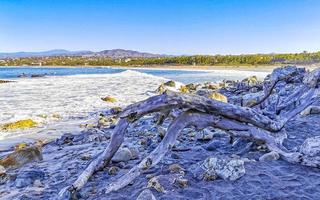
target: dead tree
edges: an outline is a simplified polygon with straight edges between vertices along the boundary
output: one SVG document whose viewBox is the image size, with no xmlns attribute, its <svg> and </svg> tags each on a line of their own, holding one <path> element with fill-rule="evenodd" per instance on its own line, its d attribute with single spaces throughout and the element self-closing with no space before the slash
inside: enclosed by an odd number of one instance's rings
<svg viewBox="0 0 320 200">
<path fill-rule="evenodd" d="M 93 174 L 107 165 L 122 143 L 128 125 L 148 114 L 157 112 L 168 113 L 161 116 L 165 118 L 172 109 L 180 109 L 185 110 L 171 122 L 163 139 L 157 147 L 144 159 L 127 173 L 114 182 L 109 184 L 106 189 L 106 193 L 112 192 L 124 187 L 130 183 L 144 171 L 156 165 L 173 146 L 180 132 L 186 127 L 192 125 L 198 129 L 202 129 L 210 126 L 216 128 L 227 131 L 235 136 L 250 138 L 256 140 L 263 141 L 267 146 L 270 151 L 276 152 L 285 160 L 291 163 L 295 163 L 313 167 L 320 167 L 320 155 L 308 155 L 300 151 L 289 151 L 281 144 L 286 137 L 286 135 L 283 130 L 285 124 L 309 106 L 320 99 L 320 68 L 310 72 L 291 66 L 276 69 L 265 79 L 264 95 L 253 107 L 249 108 L 222 102 L 193 94 L 185 94 L 169 91 L 159 95 L 151 97 L 143 101 L 130 105 L 121 112 L 118 116 L 120 119 L 113 133 L 109 144 L 101 155 L 90 163 L 87 167 L 72 185 L 67 187 L 60 191 L 59 196 L 65 198 L 69 198 L 82 188 Z M 288 84 L 292 85 L 289 95 L 281 96 L 281 90 Z"/>
</svg>

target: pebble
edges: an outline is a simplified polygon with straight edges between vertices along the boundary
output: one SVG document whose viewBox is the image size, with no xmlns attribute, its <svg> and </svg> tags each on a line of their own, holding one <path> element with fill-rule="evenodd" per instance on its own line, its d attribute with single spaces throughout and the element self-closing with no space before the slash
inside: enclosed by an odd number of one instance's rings
<svg viewBox="0 0 320 200">
<path fill-rule="evenodd" d="M 123 149 L 119 149 L 115 154 L 112 159 L 113 162 L 126 162 L 132 159 L 132 154 L 130 150 L 131 149 L 125 148 L 121 148 Z"/>
<path fill-rule="evenodd" d="M 15 186 L 18 188 L 22 188 L 30 185 L 34 183 L 36 179 L 37 180 L 43 180 L 45 176 L 45 173 L 43 171 L 35 169 L 32 170 L 20 171 L 15 181 Z"/>
<path fill-rule="evenodd" d="M 263 155 L 259 158 L 259 161 L 268 161 L 277 160 L 281 157 L 280 156 L 277 152 L 272 151 L 272 152 L 267 153 Z"/>
</svg>

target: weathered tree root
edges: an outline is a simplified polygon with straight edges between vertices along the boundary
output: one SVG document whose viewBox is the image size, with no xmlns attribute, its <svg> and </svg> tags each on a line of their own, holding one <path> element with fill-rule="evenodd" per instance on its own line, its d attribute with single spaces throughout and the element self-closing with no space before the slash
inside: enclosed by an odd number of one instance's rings
<svg viewBox="0 0 320 200">
<path fill-rule="evenodd" d="M 108 163 L 123 141 L 125 132 L 129 123 L 137 120 L 147 114 L 166 111 L 166 113 L 173 109 L 186 109 L 189 111 L 184 112 L 173 121 L 169 127 L 165 136 L 159 146 L 136 166 L 115 182 L 108 185 L 106 189 L 106 193 L 115 191 L 127 185 L 131 182 L 145 170 L 157 164 L 172 147 L 180 132 L 187 126 L 193 125 L 200 129 L 210 126 L 224 130 L 226 130 L 236 136 L 245 137 L 263 141 L 265 142 L 270 151 L 274 151 L 280 154 L 283 159 L 289 162 L 314 167 L 320 167 L 320 158 L 315 159 L 299 152 L 291 152 L 282 146 L 282 142 L 285 137 L 282 133 L 282 129 L 287 122 L 320 98 L 320 68 L 310 73 L 304 74 L 302 86 L 297 88 L 290 96 L 286 98 L 276 105 L 277 111 L 271 118 L 263 114 L 263 110 L 255 108 L 248 108 L 221 102 L 197 95 L 176 93 L 169 91 L 129 106 L 122 112 L 119 115 L 120 120 L 113 133 L 110 143 L 107 148 L 97 159 L 93 160 L 72 186 L 65 188 L 59 193 L 60 197 L 67 196 L 70 198 L 74 193 L 82 188 L 94 172 L 101 169 Z M 265 101 L 272 95 L 273 90 L 278 82 L 289 80 L 293 74 L 300 75 L 294 66 L 293 68 L 277 68 L 271 76 L 271 87 L 266 89 L 266 97 L 259 104 Z M 162 118 L 168 116 L 165 113 Z"/>
</svg>

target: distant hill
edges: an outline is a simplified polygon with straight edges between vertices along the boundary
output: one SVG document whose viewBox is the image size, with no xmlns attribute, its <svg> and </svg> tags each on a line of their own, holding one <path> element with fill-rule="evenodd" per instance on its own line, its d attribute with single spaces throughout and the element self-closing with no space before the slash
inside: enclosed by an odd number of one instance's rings
<svg viewBox="0 0 320 200">
<path fill-rule="evenodd" d="M 69 56 L 84 55 L 94 53 L 90 51 L 70 51 L 62 49 L 56 49 L 54 50 L 45 51 L 39 52 L 22 52 L 4 53 L 0 53 L 0 58 L 15 58 L 32 57 L 37 57 L 56 56 Z"/>
<path fill-rule="evenodd" d="M 105 50 L 99 52 L 87 51 L 70 51 L 62 49 L 57 49 L 53 50 L 38 52 L 22 52 L 4 53 L 0 53 L 0 59 L 9 58 L 13 58 L 34 57 L 40 57 L 61 56 L 77 56 L 96 57 L 100 57 L 121 58 L 144 58 L 161 57 L 165 57 L 165 55 L 154 54 L 142 52 L 121 49 Z"/>
<path fill-rule="evenodd" d="M 154 54 L 142 52 L 134 51 L 130 50 L 118 49 L 114 49 L 112 50 L 106 50 L 94 53 L 95 56 L 109 57 L 114 58 L 145 58 L 160 57 L 164 57 L 164 55 Z"/>
</svg>

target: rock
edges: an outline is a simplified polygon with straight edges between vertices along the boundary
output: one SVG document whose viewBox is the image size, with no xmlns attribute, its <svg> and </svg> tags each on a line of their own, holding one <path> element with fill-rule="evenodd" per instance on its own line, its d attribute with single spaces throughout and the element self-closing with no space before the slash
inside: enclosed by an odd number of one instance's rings
<svg viewBox="0 0 320 200">
<path fill-rule="evenodd" d="M 117 99 L 113 97 L 109 96 L 107 96 L 100 99 L 106 102 L 113 103 L 117 102 Z"/>
<path fill-rule="evenodd" d="M 178 186 L 182 188 L 186 188 L 189 184 L 189 183 L 188 179 L 182 178 L 179 178 L 175 179 L 175 184 Z"/>
<path fill-rule="evenodd" d="M 167 131 L 167 129 L 163 127 L 159 126 L 158 128 L 157 126 L 157 130 L 159 134 L 160 138 L 164 138 L 165 135 Z"/>
<path fill-rule="evenodd" d="M 305 116 L 313 114 L 320 114 L 320 106 L 310 106 L 308 107 L 303 111 L 299 114 L 303 115 L 301 116 Z"/>
<path fill-rule="evenodd" d="M 6 174 L 6 170 L 1 164 L 0 166 L 0 175 L 5 174 Z"/>
<path fill-rule="evenodd" d="M 130 150 L 131 149 L 125 148 L 121 148 L 123 149 L 119 149 L 115 154 L 112 159 L 113 162 L 126 162 L 132 159 L 132 154 Z"/>
<path fill-rule="evenodd" d="M 13 168 L 22 166 L 23 165 L 34 161 L 38 161 L 42 160 L 42 149 L 41 145 L 35 145 L 21 149 L 18 149 L 13 152 L 0 160 L 0 165 L 1 165 L 6 168 L 10 168 L 13 167 Z"/>
<path fill-rule="evenodd" d="M 130 147 L 129 149 L 131 153 L 132 156 L 131 159 L 138 159 L 139 157 L 139 150 L 138 149 L 134 147 Z"/>
<path fill-rule="evenodd" d="M 176 87 L 176 83 L 174 81 L 170 80 L 170 81 L 163 83 L 164 86 L 175 87 Z"/>
<path fill-rule="evenodd" d="M 117 118 L 113 117 L 114 116 L 110 117 L 107 117 L 102 114 L 100 114 L 98 122 L 98 127 L 109 127 L 115 125 L 117 121 Z"/>
<path fill-rule="evenodd" d="M 204 89 L 217 90 L 221 88 L 219 84 L 208 82 L 206 82 L 202 88 Z"/>
<path fill-rule="evenodd" d="M 35 180 L 43 180 L 45 176 L 45 173 L 43 171 L 35 169 L 32 170 L 20 171 L 15 181 L 15 186 L 18 188 L 20 188 L 28 186 L 34 183 Z"/>
<path fill-rule="evenodd" d="M 114 107 L 110 109 L 111 114 L 116 115 L 123 111 L 124 110 L 120 107 Z"/>
<path fill-rule="evenodd" d="M 259 158 L 259 161 L 268 161 L 277 160 L 281 157 L 280 156 L 277 152 L 272 151 L 272 152 L 267 153 L 263 155 Z"/>
<path fill-rule="evenodd" d="M 115 166 L 113 166 L 109 168 L 108 173 L 110 175 L 116 175 L 119 170 L 119 168 Z"/>
<path fill-rule="evenodd" d="M 316 156 L 320 156 L 320 136 L 314 136 L 316 137 L 312 137 L 305 140 L 303 144 L 302 144 L 300 148 L 300 152 L 304 154 L 305 155 L 312 157 Z"/>
<path fill-rule="evenodd" d="M 153 195 L 152 191 L 148 190 L 150 189 L 146 189 L 142 191 L 139 195 L 136 200 L 156 200 L 155 196 Z"/>
<path fill-rule="evenodd" d="M 196 136 L 197 141 L 198 140 L 202 140 L 204 141 L 213 139 L 214 135 L 214 132 L 210 131 L 212 130 L 206 129 L 202 129 L 204 130 L 199 131 Z"/>
<path fill-rule="evenodd" d="M 227 97 L 223 95 L 222 94 L 217 92 L 215 92 L 211 93 L 208 97 L 208 98 L 223 102 L 227 103 L 228 101 Z"/>
<path fill-rule="evenodd" d="M 254 104 L 258 102 L 258 101 L 264 97 L 264 94 L 262 90 L 261 92 L 253 93 L 249 93 L 242 96 L 242 106 L 249 107 Z"/>
<path fill-rule="evenodd" d="M 246 78 L 241 81 L 243 83 L 245 83 L 250 86 L 255 85 L 257 85 L 259 83 L 258 80 L 257 76 L 251 76 L 247 78 Z"/>
<path fill-rule="evenodd" d="M 156 90 L 157 93 L 160 94 L 161 94 L 165 92 L 167 88 L 166 87 L 164 84 L 161 84 Z"/>
<path fill-rule="evenodd" d="M 232 181 L 236 180 L 243 176 L 245 173 L 244 161 L 240 159 L 236 158 L 226 158 L 226 159 L 214 157 L 209 157 L 204 161 L 202 166 L 206 171 L 207 174 L 215 173 L 221 178 Z"/>
<path fill-rule="evenodd" d="M 0 80 L 0 84 L 14 82 L 12 81 L 4 80 Z"/>
<path fill-rule="evenodd" d="M 153 188 L 159 192 L 164 193 L 168 192 L 167 191 L 172 189 L 176 179 L 180 176 L 177 175 L 161 175 L 151 178 L 148 182 L 147 188 Z"/>
<path fill-rule="evenodd" d="M 198 86 L 199 86 L 199 84 L 189 83 L 191 84 L 187 84 L 186 87 L 188 90 L 189 91 L 196 91 Z"/>
<path fill-rule="evenodd" d="M 89 154 L 84 154 L 82 155 L 81 156 L 81 160 L 91 160 L 92 158 L 93 157 Z"/>
<path fill-rule="evenodd" d="M 176 173 L 183 172 L 186 170 L 178 164 L 171 164 L 169 167 L 169 169 L 171 173 Z"/>
<path fill-rule="evenodd" d="M 23 129 L 30 128 L 37 126 L 37 122 L 36 122 L 31 119 L 27 119 L 23 120 L 20 120 L 15 122 L 4 124 L 0 126 L 0 130 L 8 131 L 9 130 Z"/>
<path fill-rule="evenodd" d="M 183 93 L 189 93 L 189 91 L 187 87 L 182 85 L 179 89 L 180 92 Z"/>
</svg>

